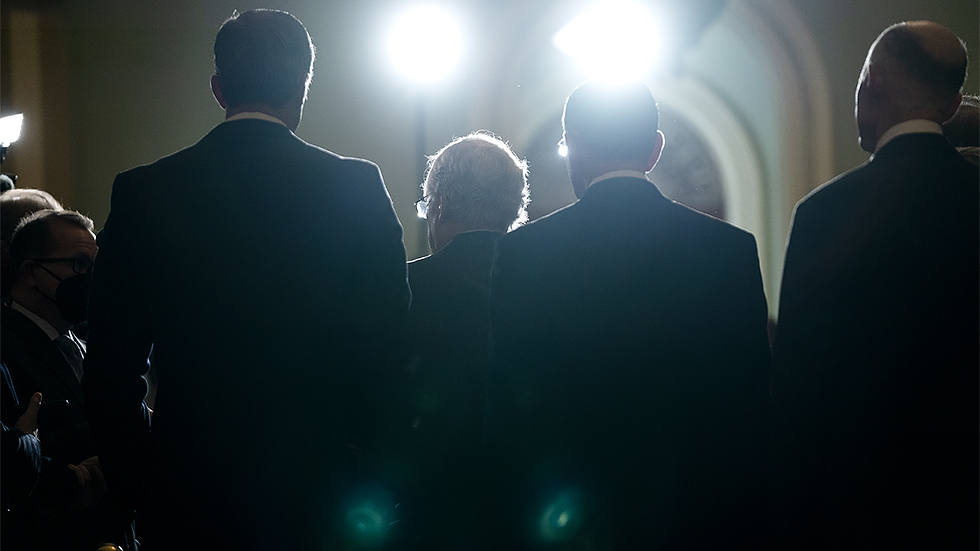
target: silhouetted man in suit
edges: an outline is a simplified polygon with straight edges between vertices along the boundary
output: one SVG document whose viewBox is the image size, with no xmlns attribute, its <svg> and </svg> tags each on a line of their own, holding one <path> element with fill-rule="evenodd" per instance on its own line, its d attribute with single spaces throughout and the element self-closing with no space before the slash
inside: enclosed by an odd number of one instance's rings
<svg viewBox="0 0 980 551">
<path fill-rule="evenodd" d="M 503 141 L 481 131 L 452 141 L 431 158 L 417 210 L 426 220 L 432 255 L 408 263 L 413 302 L 409 313 L 411 341 L 421 361 L 410 385 L 410 418 L 404 420 L 420 450 L 415 462 L 420 476 L 419 509 L 426 548 L 459 548 L 471 545 L 477 480 L 485 398 L 490 324 L 488 306 L 491 267 L 496 238 L 526 220 L 528 195 L 526 162 L 519 159 Z"/>
<path fill-rule="evenodd" d="M 215 72 L 210 85 L 227 118 L 196 144 L 154 163 L 120 174 L 114 182 L 111 213 L 99 238 L 100 252 L 93 283 L 85 390 L 88 409 L 109 486 L 122 492 L 140 513 L 141 540 L 148 549 L 210 549 L 341 548 L 347 533 L 345 501 L 357 468 L 358 430 L 366 386 L 380 383 L 400 356 L 409 297 L 401 229 L 377 167 L 366 161 L 344 158 L 301 141 L 296 134 L 312 72 L 314 45 L 301 22 L 286 12 L 254 9 L 225 21 L 214 42 Z M 159 379 L 152 428 L 142 403 L 147 356 L 152 348 Z"/>
<path fill-rule="evenodd" d="M 870 161 L 818 188 L 799 203 L 795 211 L 782 282 L 773 389 L 777 418 L 774 500 L 777 542 L 785 549 L 976 549 L 978 542 L 978 470 L 980 322 L 980 261 L 978 171 L 942 135 L 941 124 L 956 112 L 967 65 L 966 49 L 953 33 L 934 22 L 918 21 L 889 26 L 872 45 L 858 81 L 855 112 L 861 147 L 873 155 Z"/>
<path fill-rule="evenodd" d="M 564 545 L 609 549 L 666 548 L 726 548 L 757 549 L 765 547 L 765 473 L 767 394 L 770 358 L 766 330 L 767 310 L 754 238 L 745 231 L 668 200 L 645 175 L 658 161 L 665 140 L 658 128 L 658 107 L 648 88 L 639 83 L 612 85 L 590 82 L 579 86 L 566 101 L 563 122 L 569 172 L 578 202 L 500 238 L 491 283 L 491 313 L 496 362 L 490 377 L 487 453 L 492 462 L 494 509 L 500 548 Z"/>
</svg>

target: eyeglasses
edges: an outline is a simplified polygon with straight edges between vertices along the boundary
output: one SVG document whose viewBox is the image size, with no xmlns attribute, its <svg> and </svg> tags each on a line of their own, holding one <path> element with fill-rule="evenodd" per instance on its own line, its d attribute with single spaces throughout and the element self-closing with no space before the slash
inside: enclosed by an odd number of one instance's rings
<svg viewBox="0 0 980 551">
<path fill-rule="evenodd" d="M 423 196 L 424 197 L 415 203 L 417 211 L 417 216 L 422 219 L 426 219 L 426 216 L 428 208 L 428 199 L 432 196 L 432 192 L 430 194 Z"/>
<path fill-rule="evenodd" d="M 38 258 L 30 259 L 36 262 L 72 262 L 72 269 L 75 274 L 86 274 L 91 268 L 94 262 L 91 259 L 83 257 L 76 258 Z"/>
</svg>

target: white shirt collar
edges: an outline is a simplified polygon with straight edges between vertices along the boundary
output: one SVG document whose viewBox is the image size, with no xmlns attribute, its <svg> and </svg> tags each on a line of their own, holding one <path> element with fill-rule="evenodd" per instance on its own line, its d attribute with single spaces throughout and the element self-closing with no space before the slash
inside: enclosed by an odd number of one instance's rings
<svg viewBox="0 0 980 551">
<path fill-rule="evenodd" d="M 13 300 L 10 306 L 24 315 L 33 322 L 52 340 L 56 339 L 60 334 L 51 324 L 33 312 L 29 310 L 24 306 Z"/>
<path fill-rule="evenodd" d="M 286 125 L 283 121 L 266 113 L 260 112 L 242 112 L 227 118 L 224 122 L 245 119 L 257 119 L 277 123 L 285 127 Z"/>
<path fill-rule="evenodd" d="M 614 178 L 629 177 L 639 178 L 648 180 L 646 173 L 639 171 L 627 169 L 622 170 L 618 170 L 605 173 L 597 177 L 590 182 L 589 187 L 600 181 Z"/>
<path fill-rule="evenodd" d="M 904 134 L 919 133 L 923 133 L 942 134 L 942 126 L 938 123 L 930 120 L 920 119 L 913 119 L 898 123 L 886 130 L 876 145 L 875 154 L 886 144 L 895 138 Z"/>
</svg>

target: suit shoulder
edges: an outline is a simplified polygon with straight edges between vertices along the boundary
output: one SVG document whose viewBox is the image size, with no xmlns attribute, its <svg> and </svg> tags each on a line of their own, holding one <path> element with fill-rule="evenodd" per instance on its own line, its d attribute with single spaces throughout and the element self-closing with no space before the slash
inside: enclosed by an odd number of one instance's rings
<svg viewBox="0 0 980 551">
<path fill-rule="evenodd" d="M 434 262 L 434 255 L 427 255 L 429 256 L 422 257 L 412 260 L 407 263 L 409 278 L 411 280 L 412 275 L 425 274 Z"/>
<path fill-rule="evenodd" d="M 870 179 L 870 163 L 866 162 L 861 165 L 839 175 L 815 188 L 796 203 L 795 212 L 806 211 L 829 208 L 833 205 L 846 201 Z"/>
<path fill-rule="evenodd" d="M 0 358 L 3 357 L 3 350 L 23 349 L 30 342 L 44 342 L 49 340 L 42 330 L 23 314 L 4 304 L 0 313 L 0 330 L 4 334 L 4 338 L 0 339 Z"/>
<path fill-rule="evenodd" d="M 309 143 L 297 137 L 296 138 L 297 142 L 301 144 L 311 156 L 321 162 L 332 165 L 340 169 L 366 175 L 380 174 L 380 168 L 374 162 L 360 158 L 343 156 L 318 146 Z"/>
<path fill-rule="evenodd" d="M 416 259 L 407 263 L 407 267 L 408 281 L 413 293 L 413 306 L 417 306 L 419 302 L 415 299 L 426 297 L 435 292 L 437 292 L 438 282 L 445 279 L 439 275 L 444 274 L 445 270 L 439 268 L 445 264 L 435 255 L 428 256 Z"/>
<path fill-rule="evenodd" d="M 716 218 L 685 205 L 671 200 L 670 208 L 673 212 L 677 223 L 703 229 L 702 231 L 724 238 L 744 240 L 749 239 L 754 241 L 754 236 L 749 232 L 727 221 Z"/>
<path fill-rule="evenodd" d="M 530 241 L 535 241 L 546 236 L 564 233 L 564 229 L 576 227 L 580 222 L 575 219 L 579 209 L 579 203 L 575 202 L 550 213 L 531 222 L 525 224 L 498 237 L 495 245 L 498 249 L 504 246 L 508 247 L 513 245 Z"/>
<path fill-rule="evenodd" d="M 151 162 L 136 166 L 121 172 L 117 176 L 117 181 L 122 181 L 137 180 L 143 177 L 164 171 L 171 166 L 192 158 L 195 144 L 184 148 Z"/>
</svg>

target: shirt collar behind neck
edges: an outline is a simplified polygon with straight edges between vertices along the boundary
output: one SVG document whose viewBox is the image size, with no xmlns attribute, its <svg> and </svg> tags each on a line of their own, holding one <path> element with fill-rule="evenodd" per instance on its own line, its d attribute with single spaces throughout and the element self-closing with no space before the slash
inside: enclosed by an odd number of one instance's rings
<svg viewBox="0 0 980 551">
<path fill-rule="evenodd" d="M 11 307 L 24 315 L 33 322 L 52 340 L 53 340 L 60 336 L 60 333 L 48 322 L 16 301 L 12 301 Z"/>
<path fill-rule="evenodd" d="M 283 121 L 266 113 L 255 111 L 249 112 L 241 112 L 227 118 L 223 122 L 246 119 L 257 119 L 277 123 L 285 127 L 287 126 Z"/>
<path fill-rule="evenodd" d="M 876 145 L 875 154 L 886 144 L 895 138 L 902 135 L 914 133 L 923 133 L 942 134 L 942 126 L 938 123 L 930 120 L 922 119 L 913 119 L 898 123 L 886 130 Z"/>
<path fill-rule="evenodd" d="M 631 177 L 649 180 L 646 173 L 640 171 L 628 169 L 617 170 L 604 173 L 594 179 L 590 182 L 589 187 L 601 181 L 615 178 L 626 177 Z"/>
</svg>

